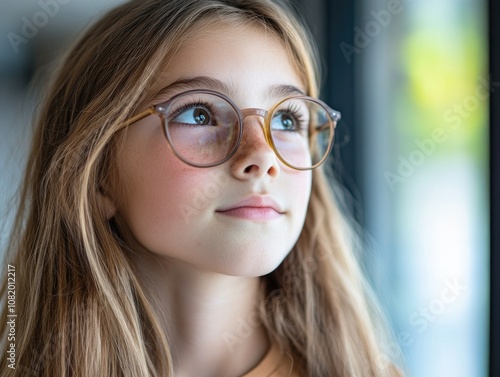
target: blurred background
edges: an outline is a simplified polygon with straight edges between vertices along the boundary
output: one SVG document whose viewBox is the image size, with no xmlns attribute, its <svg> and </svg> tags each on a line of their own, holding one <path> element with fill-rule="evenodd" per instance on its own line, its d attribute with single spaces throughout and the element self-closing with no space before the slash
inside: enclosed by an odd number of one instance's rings
<svg viewBox="0 0 500 377">
<path fill-rule="evenodd" d="M 322 98 L 343 115 L 333 161 L 335 172 L 350 195 L 349 208 L 365 230 L 363 259 L 371 281 L 387 312 L 397 344 L 387 344 L 406 361 L 408 375 L 416 377 L 443 376 L 466 377 L 484 377 L 488 375 L 490 285 L 489 150 L 489 108 L 491 98 L 500 92 L 500 83 L 493 82 L 488 64 L 488 4 L 486 0 L 294 0 L 295 4 L 309 25 L 318 43 L 324 68 Z M 4 246 L 10 225 L 12 201 L 20 178 L 31 135 L 31 118 L 44 88 L 43 79 L 51 71 L 52 63 L 91 21 L 121 0 L 3 0 L 0 4 L 0 219 L 0 248 Z"/>
</svg>

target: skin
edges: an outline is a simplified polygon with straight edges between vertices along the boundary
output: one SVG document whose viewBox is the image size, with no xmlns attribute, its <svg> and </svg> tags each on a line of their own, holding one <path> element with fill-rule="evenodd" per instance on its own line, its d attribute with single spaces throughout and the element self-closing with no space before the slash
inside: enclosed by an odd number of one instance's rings
<svg viewBox="0 0 500 377">
<path fill-rule="evenodd" d="M 264 138 L 261 116 L 246 117 L 241 145 L 235 155 L 223 164 L 212 168 L 198 168 L 187 165 L 174 155 L 164 135 L 159 117 L 152 115 L 130 126 L 117 159 L 119 179 L 108 199 L 134 253 L 134 262 L 139 272 L 139 277 L 154 300 L 172 348 L 175 375 L 182 377 L 207 376 L 228 377 L 241 376 L 257 365 L 271 345 L 264 328 L 255 321 L 255 305 L 260 299 L 260 277 L 274 270 L 292 249 L 303 227 L 311 189 L 311 171 L 295 171 L 282 164 Z M 284 96 L 268 94 L 272 86 L 292 85 L 304 91 L 304 86 L 292 65 L 280 40 L 272 34 L 254 26 L 217 25 L 186 43 L 174 56 L 151 93 L 156 93 L 179 79 L 205 76 L 218 80 L 228 87 L 226 94 L 241 108 L 269 108 Z M 235 203 L 252 195 L 269 195 L 283 207 L 283 214 L 272 220 L 248 220 L 221 215 L 217 210 Z M 163 102 L 184 88 L 162 94 L 147 105 Z M 207 89 L 221 89 L 196 86 Z"/>
</svg>

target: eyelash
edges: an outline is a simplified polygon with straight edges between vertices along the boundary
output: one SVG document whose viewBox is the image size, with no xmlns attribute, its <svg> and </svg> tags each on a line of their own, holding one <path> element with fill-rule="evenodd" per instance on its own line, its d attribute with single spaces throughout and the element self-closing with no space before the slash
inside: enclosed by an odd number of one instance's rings
<svg viewBox="0 0 500 377">
<path fill-rule="evenodd" d="M 186 111 L 194 108 L 201 107 L 208 111 L 211 114 L 213 114 L 213 109 L 212 105 L 205 102 L 197 101 L 198 102 L 193 102 L 183 105 L 179 108 L 172 110 L 168 120 L 170 122 L 181 114 Z"/>
<path fill-rule="evenodd" d="M 299 128 L 297 129 L 302 130 L 307 128 L 305 127 L 300 127 L 303 122 L 304 117 L 303 116 L 300 112 L 298 107 L 295 103 L 295 105 L 289 104 L 287 108 L 284 110 L 280 110 L 277 112 L 278 114 L 283 113 L 288 113 L 292 115 L 296 120 L 298 122 Z"/>
<path fill-rule="evenodd" d="M 203 108 L 213 115 L 213 107 L 210 103 L 199 101 L 188 103 L 174 110 L 171 110 L 168 121 L 170 122 L 176 118 L 184 112 L 191 109 L 199 107 Z M 278 110 L 275 114 L 279 114 L 286 113 L 290 114 L 298 123 L 298 128 L 294 131 L 300 130 L 304 130 L 308 128 L 306 126 L 302 127 L 302 125 L 304 118 L 300 111 L 299 107 L 295 104 L 289 104 L 286 109 Z M 185 124 L 188 126 L 195 126 L 197 125 L 191 124 Z M 288 130 L 292 132 L 295 130 Z"/>
</svg>

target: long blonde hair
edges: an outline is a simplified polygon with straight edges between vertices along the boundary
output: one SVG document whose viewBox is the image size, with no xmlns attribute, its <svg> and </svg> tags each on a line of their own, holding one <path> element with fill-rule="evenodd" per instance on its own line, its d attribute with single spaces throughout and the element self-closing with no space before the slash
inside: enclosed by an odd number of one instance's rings
<svg viewBox="0 0 500 377">
<path fill-rule="evenodd" d="M 1 358 L 0 369 L 5 376 L 57 376 L 106 377 L 173 376 L 169 344 L 151 304 L 131 265 L 127 249 L 112 221 L 108 220 L 101 202 L 100 190 L 113 174 L 113 161 L 120 143 L 116 133 L 125 119 L 137 110 L 168 60 L 187 39 L 216 22 L 246 22 L 260 25 L 278 36 L 283 42 L 310 95 L 318 96 L 318 72 L 314 47 L 305 29 L 284 2 L 260 0 L 134 0 L 111 11 L 85 33 L 65 58 L 55 78 L 39 116 L 20 201 L 20 207 L 5 260 L 16 268 L 16 310 L 15 345 L 16 369 L 10 369 L 6 357 Z M 303 375 L 318 377 L 369 376 L 382 377 L 395 375 L 376 334 L 365 284 L 354 254 L 353 233 L 337 205 L 323 168 L 313 171 L 313 187 L 305 224 L 297 244 L 276 270 L 262 278 L 266 298 L 261 307 L 262 321 L 270 337 L 292 356 Z M 1 320 L 0 325 L 2 348 L 9 347 L 7 321 Z M 9 291 L 6 278 L 2 281 L 3 319 L 7 318 L 6 303 Z"/>
</svg>

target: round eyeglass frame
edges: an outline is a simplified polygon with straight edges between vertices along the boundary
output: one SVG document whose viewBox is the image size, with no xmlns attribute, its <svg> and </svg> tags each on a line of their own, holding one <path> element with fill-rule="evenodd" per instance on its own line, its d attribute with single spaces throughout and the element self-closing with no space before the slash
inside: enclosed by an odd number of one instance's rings
<svg viewBox="0 0 500 377">
<path fill-rule="evenodd" d="M 193 89 L 176 94 L 168 100 L 159 104 L 151 106 L 144 111 L 128 119 L 121 125 L 120 129 L 127 127 L 150 115 L 156 115 L 160 117 L 165 135 L 170 147 L 174 153 L 180 160 L 189 165 L 195 167 L 205 168 L 217 166 L 222 164 L 231 158 L 236 152 L 240 145 L 244 128 L 244 119 L 248 116 L 260 116 L 264 118 L 263 130 L 266 142 L 271 147 L 278 158 L 281 162 L 292 169 L 304 171 L 314 169 L 322 164 L 327 158 L 330 153 L 333 146 L 335 128 L 341 117 L 341 112 L 332 109 L 322 101 L 309 96 L 301 95 L 286 97 L 274 105 L 268 110 L 257 108 L 251 108 L 241 109 L 227 96 L 219 92 L 207 89 Z M 233 109 L 238 118 L 238 136 L 233 148 L 229 152 L 223 160 L 214 163 L 206 164 L 201 164 L 192 162 L 183 157 L 175 148 L 169 133 L 166 117 L 166 112 L 170 104 L 180 97 L 192 94 L 205 94 L 217 96 L 228 103 Z M 329 122 L 320 128 L 323 130 L 325 126 L 331 128 L 331 135 L 327 149 L 322 159 L 310 167 L 298 167 L 291 164 L 282 157 L 275 145 L 271 132 L 271 123 L 272 117 L 280 105 L 291 99 L 301 99 L 310 101 L 320 106 L 325 110 L 329 117 Z M 317 130 L 313 129 L 308 132 L 314 132 Z"/>
</svg>

